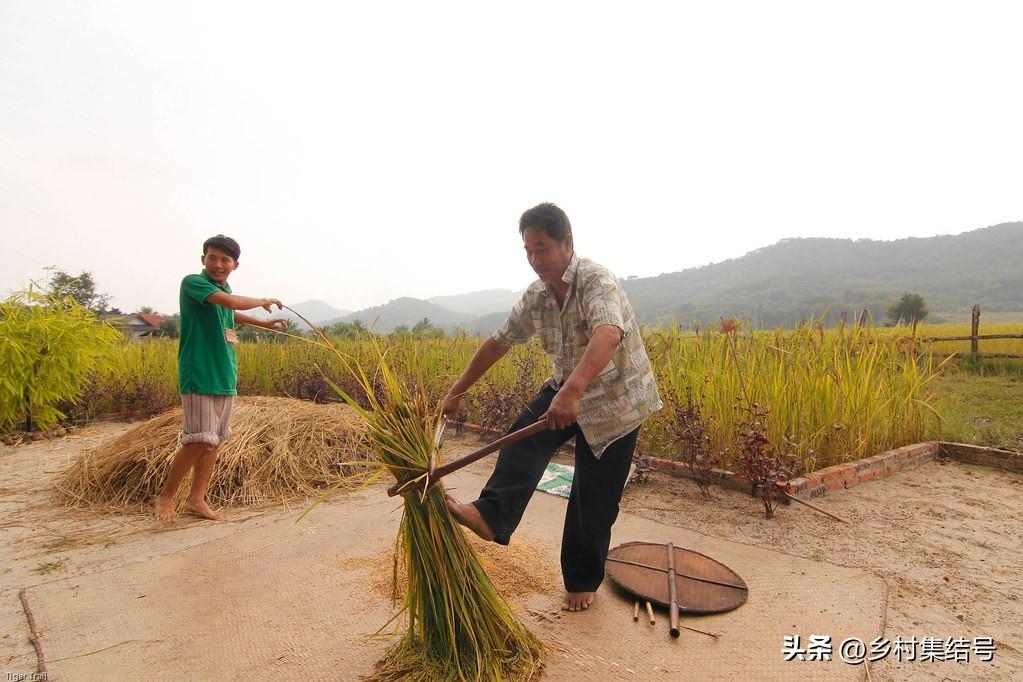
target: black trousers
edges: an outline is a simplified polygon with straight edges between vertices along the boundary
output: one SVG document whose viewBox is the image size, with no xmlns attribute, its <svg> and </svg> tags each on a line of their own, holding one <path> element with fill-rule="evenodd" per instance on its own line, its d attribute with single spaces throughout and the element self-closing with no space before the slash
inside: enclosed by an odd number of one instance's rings
<svg viewBox="0 0 1023 682">
<path fill-rule="evenodd" d="M 621 496 L 628 476 L 639 428 L 620 438 L 606 448 L 600 459 L 596 459 L 577 424 L 564 429 L 546 430 L 501 450 L 493 473 L 474 504 L 495 535 L 495 542 L 507 545 L 521 519 L 526 507 L 556 449 L 575 436 L 575 472 L 564 525 L 561 552 L 561 562 L 565 589 L 571 592 L 595 591 L 603 579 L 612 526 L 617 518 Z M 544 387 L 522 412 L 510 431 L 528 426 L 547 410 L 556 392 L 554 388 Z"/>
</svg>

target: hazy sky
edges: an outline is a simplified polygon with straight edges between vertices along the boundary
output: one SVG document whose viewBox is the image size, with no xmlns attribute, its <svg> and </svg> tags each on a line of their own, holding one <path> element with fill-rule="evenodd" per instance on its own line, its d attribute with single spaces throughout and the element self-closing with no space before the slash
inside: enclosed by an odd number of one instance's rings
<svg viewBox="0 0 1023 682">
<path fill-rule="evenodd" d="M 532 279 L 517 232 L 518 214 L 539 201 L 556 201 L 572 218 L 578 250 L 621 275 L 652 275 L 734 257 L 786 237 L 821 236 L 889 239 L 957 232 L 1023 218 L 1023 4 L 978 2 L 519 3 L 450 2 L 274 3 L 0 0 L 0 234 L 4 250 L 0 290 L 16 289 L 51 265 L 75 274 L 87 269 L 124 311 L 146 305 L 174 313 L 181 276 L 198 270 L 202 240 L 218 231 L 234 236 L 242 245 L 241 267 L 230 279 L 236 292 L 296 303 L 313 297 L 352 310 L 403 296 L 425 297 L 498 287 L 521 288 Z"/>
</svg>

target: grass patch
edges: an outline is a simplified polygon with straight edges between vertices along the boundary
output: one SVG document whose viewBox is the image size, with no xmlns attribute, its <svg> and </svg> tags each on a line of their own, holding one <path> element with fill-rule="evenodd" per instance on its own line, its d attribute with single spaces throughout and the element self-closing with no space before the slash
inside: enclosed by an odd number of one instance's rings
<svg viewBox="0 0 1023 682">
<path fill-rule="evenodd" d="M 935 389 L 939 397 L 938 409 L 945 421 L 942 430 L 942 438 L 953 441 L 1017 450 L 1023 450 L 1023 376 L 981 376 L 965 373 L 955 373 L 943 376 L 935 380 Z"/>
</svg>

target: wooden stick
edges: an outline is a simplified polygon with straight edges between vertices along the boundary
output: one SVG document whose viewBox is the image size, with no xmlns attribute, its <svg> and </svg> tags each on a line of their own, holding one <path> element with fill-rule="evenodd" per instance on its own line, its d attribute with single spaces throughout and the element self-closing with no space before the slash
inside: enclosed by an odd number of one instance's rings
<svg viewBox="0 0 1023 682">
<path fill-rule="evenodd" d="M 636 601 L 634 605 L 633 621 L 638 623 L 639 618 L 639 614 L 640 602 Z"/>
<path fill-rule="evenodd" d="M 748 587 L 744 585 L 739 585 L 710 579 L 692 575 L 676 571 L 676 576 L 685 578 L 709 584 L 713 584 L 745 591 L 748 591 Z M 622 559 L 615 557 L 608 557 L 606 561 L 639 567 L 664 573 L 667 573 L 667 569 L 638 562 Z"/>
<path fill-rule="evenodd" d="M 670 635 L 674 638 L 680 637 L 679 622 L 679 611 L 677 595 L 677 588 L 675 579 L 674 558 L 674 546 L 670 541 L 667 545 L 667 550 L 668 554 L 667 559 L 670 603 L 669 608 L 669 629 Z"/>
<path fill-rule="evenodd" d="M 690 630 L 690 631 L 708 636 L 714 639 L 718 639 L 720 636 L 720 634 L 712 633 L 686 626 L 679 626 L 683 629 Z"/>
<path fill-rule="evenodd" d="M 848 524 L 848 521 L 823 509 L 796 497 L 787 492 L 784 488 L 784 484 L 776 481 L 775 484 L 782 493 L 784 495 L 789 499 L 804 505 L 837 521 Z"/>
<path fill-rule="evenodd" d="M 44 680 L 48 672 L 46 666 L 41 643 L 33 613 L 29 605 L 26 595 L 26 589 L 22 588 L 19 592 L 19 598 L 21 602 L 28 622 L 30 635 L 29 639 L 35 649 L 37 661 L 37 674 L 43 676 Z"/>
<path fill-rule="evenodd" d="M 655 625 L 655 621 L 651 603 L 650 601 L 646 601 L 645 603 L 650 625 Z"/>
<path fill-rule="evenodd" d="M 429 479 L 430 484 L 451 473 L 466 466 L 503 447 L 520 441 L 547 428 L 547 421 L 544 419 L 500 438 L 478 450 L 437 468 Z M 417 488 L 424 483 L 427 477 L 421 476 L 405 482 L 395 483 L 386 490 L 389 497 L 409 492 Z"/>
</svg>

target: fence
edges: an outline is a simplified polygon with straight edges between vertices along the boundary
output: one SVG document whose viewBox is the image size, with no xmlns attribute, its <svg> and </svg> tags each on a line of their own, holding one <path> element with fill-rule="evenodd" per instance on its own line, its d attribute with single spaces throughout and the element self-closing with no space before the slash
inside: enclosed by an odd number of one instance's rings
<svg viewBox="0 0 1023 682">
<path fill-rule="evenodd" d="M 953 341 L 971 341 L 971 352 L 960 352 L 948 353 L 960 357 L 970 357 L 976 359 L 999 358 L 1012 358 L 1023 359 L 1023 354 L 997 353 L 985 353 L 979 352 L 979 341 L 984 340 L 1007 339 L 1023 339 L 1023 334 L 995 334 L 983 335 L 979 334 L 980 324 L 980 304 L 973 306 L 971 318 L 971 335 L 965 336 L 930 337 L 920 339 L 924 342 Z"/>
</svg>

